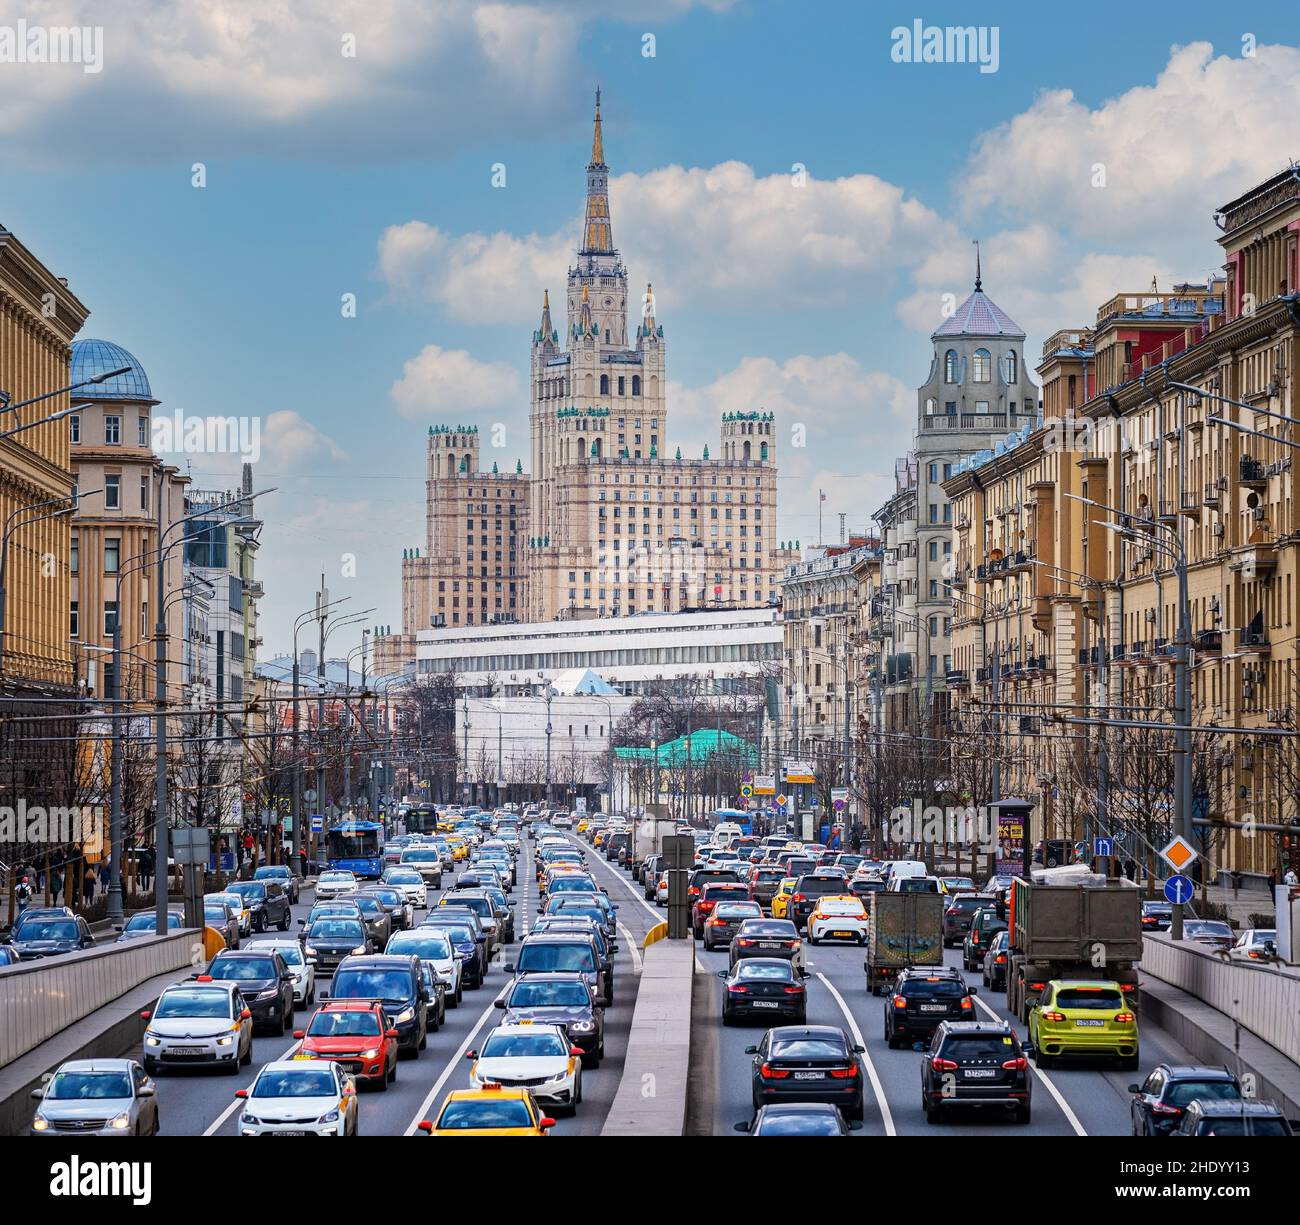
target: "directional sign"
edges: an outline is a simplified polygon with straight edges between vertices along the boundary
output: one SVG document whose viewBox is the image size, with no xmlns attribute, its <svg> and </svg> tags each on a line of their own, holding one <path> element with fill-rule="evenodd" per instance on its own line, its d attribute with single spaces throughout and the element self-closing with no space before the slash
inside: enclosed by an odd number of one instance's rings
<svg viewBox="0 0 1300 1225">
<path fill-rule="evenodd" d="M 1110 858 L 1114 856 L 1115 852 L 1115 839 L 1107 837 L 1095 837 L 1093 847 L 1093 855 L 1097 858 Z"/>
<path fill-rule="evenodd" d="M 812 784 L 815 780 L 813 768 L 811 763 L 806 761 L 791 761 L 785 765 L 785 782 L 792 783 Z"/>
<path fill-rule="evenodd" d="M 775 782 L 775 775 L 769 774 L 756 774 L 752 781 L 753 795 L 766 796 L 775 795 L 776 791 Z"/>
<path fill-rule="evenodd" d="M 1177 874 L 1165 880 L 1163 890 L 1166 900 L 1174 904 L 1185 904 L 1192 898 L 1194 891 L 1193 883 L 1188 877 L 1181 874 Z"/>
<path fill-rule="evenodd" d="M 1160 854 L 1176 873 L 1181 873 L 1199 857 L 1197 851 L 1184 839 L 1180 836 L 1176 836 L 1161 850 Z"/>
<path fill-rule="evenodd" d="M 320 815 L 312 815 L 310 825 L 311 832 L 316 833 L 322 832 L 324 828 L 324 818 Z"/>
</svg>

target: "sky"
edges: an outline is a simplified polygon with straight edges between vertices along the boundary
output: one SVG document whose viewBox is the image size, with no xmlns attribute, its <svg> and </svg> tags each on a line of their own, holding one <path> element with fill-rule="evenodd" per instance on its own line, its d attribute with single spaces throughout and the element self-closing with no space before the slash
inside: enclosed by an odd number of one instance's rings
<svg viewBox="0 0 1300 1225">
<path fill-rule="evenodd" d="M 908 451 L 945 296 L 969 293 L 979 239 L 985 291 L 1025 329 L 1031 365 L 1051 331 L 1086 324 L 1113 294 L 1208 277 L 1221 266 L 1213 210 L 1300 156 L 1300 36 L 1292 5 L 946 4 L 769 0 L 534 0 L 297 0 L 293 3 L 173 0 L 0 0 L 0 217 L 92 310 L 82 336 L 114 340 L 140 359 L 166 414 L 247 416 L 260 424 L 261 552 L 263 656 L 286 650 L 294 615 L 311 607 L 320 576 L 371 624 L 400 626 L 400 554 L 424 543 L 424 442 L 429 424 L 505 425 L 502 448 L 482 447 L 485 465 L 526 459 L 528 349 L 545 287 L 559 293 L 579 239 L 594 90 L 601 86 L 614 239 L 627 265 L 633 301 L 653 281 L 670 374 L 666 446 L 697 457 L 727 411 L 777 412 L 778 538 L 815 543 L 822 488 L 827 538 L 837 535 L 839 512 L 860 532 L 893 490 L 893 459 Z M 908 62 L 901 34 L 917 22 L 984 29 L 985 63 Z M 80 63 L 12 62 L 19 19 L 32 27 L 92 26 Z M 240 455 L 171 455 L 204 490 L 235 486 Z"/>
</svg>

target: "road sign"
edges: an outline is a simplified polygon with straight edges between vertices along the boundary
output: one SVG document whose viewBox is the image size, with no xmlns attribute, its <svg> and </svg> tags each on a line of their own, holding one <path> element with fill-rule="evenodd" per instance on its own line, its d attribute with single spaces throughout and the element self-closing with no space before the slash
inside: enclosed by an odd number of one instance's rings
<svg viewBox="0 0 1300 1225">
<path fill-rule="evenodd" d="M 809 804 L 811 808 L 816 809 L 819 805 L 819 801 L 817 795 L 812 795 L 809 800 Z"/>
<path fill-rule="evenodd" d="M 1194 891 L 1193 882 L 1186 876 L 1179 873 L 1165 880 L 1163 890 L 1166 900 L 1174 904 L 1185 904 L 1192 898 Z"/>
<path fill-rule="evenodd" d="M 1097 858 L 1110 858 L 1114 856 L 1115 852 L 1115 839 L 1107 837 L 1095 837 L 1093 847 L 1093 855 Z"/>
<path fill-rule="evenodd" d="M 1176 873 L 1181 873 L 1199 857 L 1197 851 L 1184 839 L 1180 836 L 1176 836 L 1161 850 L 1160 854 Z"/>
<path fill-rule="evenodd" d="M 783 808 L 788 804 L 788 797 L 784 795 L 778 795 L 775 799 L 776 807 Z"/>
<path fill-rule="evenodd" d="M 834 810 L 838 813 L 842 812 L 846 806 L 846 801 L 842 798 L 836 798 L 833 802 Z"/>
<path fill-rule="evenodd" d="M 776 779 L 774 774 L 756 774 L 752 781 L 753 794 L 759 796 L 770 796 L 776 794 Z"/>
<path fill-rule="evenodd" d="M 310 828 L 312 833 L 317 833 L 322 832 L 324 828 L 324 820 L 322 816 L 314 813 L 311 817 Z"/>
<path fill-rule="evenodd" d="M 208 864 L 210 855 L 210 831 L 206 826 L 188 827 L 174 827 L 171 832 L 173 858 L 178 865 L 191 866 Z"/>
<path fill-rule="evenodd" d="M 746 783 L 740 787 L 740 793 L 742 797 L 747 799 L 752 797 L 754 793 L 754 789 L 750 784 Z"/>
<path fill-rule="evenodd" d="M 785 765 L 785 782 L 792 783 L 812 784 L 815 780 L 813 768 L 811 763 L 806 761 L 791 761 Z"/>
</svg>

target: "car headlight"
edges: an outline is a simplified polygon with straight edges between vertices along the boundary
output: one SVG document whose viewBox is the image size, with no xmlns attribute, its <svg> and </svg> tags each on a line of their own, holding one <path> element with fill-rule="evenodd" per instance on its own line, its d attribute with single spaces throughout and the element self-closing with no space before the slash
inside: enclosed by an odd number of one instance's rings
<svg viewBox="0 0 1300 1225">
<path fill-rule="evenodd" d="M 115 1130 L 124 1130 L 130 1127 L 130 1119 L 127 1112 L 122 1112 L 109 1121 L 108 1126 Z"/>
<path fill-rule="evenodd" d="M 247 1113 L 244 1113 L 241 1118 L 241 1125 L 251 1125 L 253 1126 L 260 1125 L 261 1121 L 260 1119 Z"/>
<path fill-rule="evenodd" d="M 49 1129 L 49 1122 L 44 1116 L 38 1115 L 34 1119 L 32 1125 L 33 1130 L 38 1131 L 44 1131 Z"/>
<path fill-rule="evenodd" d="M 414 1019 L 416 1009 L 412 1006 L 408 1006 L 399 1013 L 394 1019 L 394 1024 L 404 1024 Z"/>
<path fill-rule="evenodd" d="M 278 993 L 278 988 L 270 988 L 257 993 L 256 1000 L 268 1000 L 276 997 Z"/>
<path fill-rule="evenodd" d="M 234 1040 L 234 1035 L 227 1035 L 216 1038 L 216 1045 L 219 1047 L 225 1047 L 231 1045 Z"/>
<path fill-rule="evenodd" d="M 595 1021 L 577 1021 L 570 1023 L 569 1028 L 570 1032 L 583 1033 L 593 1032 L 595 1028 Z"/>
<path fill-rule="evenodd" d="M 161 1039 L 147 1032 L 144 1039 L 144 1044 L 146 1047 L 155 1048 L 161 1045 Z"/>
<path fill-rule="evenodd" d="M 371 1048 L 373 1049 L 366 1050 L 362 1052 L 362 1058 L 367 1060 L 376 1058 L 378 1056 L 379 1052 L 378 1048 Z"/>
<path fill-rule="evenodd" d="M 320 1124 L 338 1122 L 340 1117 L 339 1110 L 335 1109 L 321 1116 L 317 1121 Z"/>
</svg>

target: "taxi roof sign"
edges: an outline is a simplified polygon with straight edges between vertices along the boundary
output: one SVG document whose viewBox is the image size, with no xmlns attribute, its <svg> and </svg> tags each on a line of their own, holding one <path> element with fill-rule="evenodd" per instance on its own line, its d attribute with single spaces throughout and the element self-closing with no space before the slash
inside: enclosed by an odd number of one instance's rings
<svg viewBox="0 0 1300 1225">
<path fill-rule="evenodd" d="M 1163 859 L 1174 869 L 1176 873 L 1180 873 L 1198 858 L 1199 854 L 1183 837 L 1175 835 L 1160 853 Z"/>
</svg>

